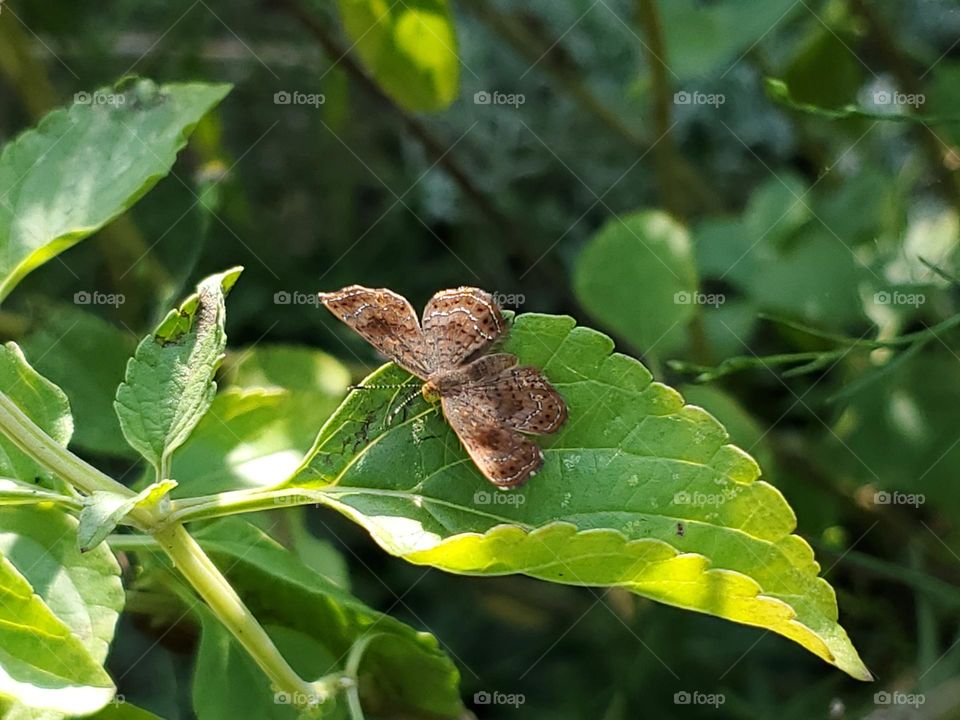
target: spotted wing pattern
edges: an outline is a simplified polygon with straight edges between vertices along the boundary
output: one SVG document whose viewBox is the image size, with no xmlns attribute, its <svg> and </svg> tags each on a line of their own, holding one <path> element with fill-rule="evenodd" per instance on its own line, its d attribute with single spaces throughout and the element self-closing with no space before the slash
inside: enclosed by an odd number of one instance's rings
<svg viewBox="0 0 960 720">
<path fill-rule="evenodd" d="M 320 300 L 329 310 L 379 351 L 415 375 L 425 379 L 435 370 L 432 350 L 428 347 L 413 308 L 405 298 L 387 289 L 369 289 L 356 284 L 331 293 L 319 293 Z"/>
<path fill-rule="evenodd" d="M 443 370 L 457 367 L 473 356 L 487 348 L 499 338 L 505 327 L 505 321 L 499 308 L 490 294 L 477 288 L 461 287 L 439 292 L 433 296 L 424 309 L 422 325 L 427 344 L 432 350 L 436 370 Z"/>
<path fill-rule="evenodd" d="M 476 404 L 490 407 L 502 423 L 516 430 L 534 434 L 550 434 L 558 430 L 567 419 L 567 407 L 563 399 L 540 371 L 531 367 L 514 367 L 506 370 L 496 377 L 466 390 Z"/>
<path fill-rule="evenodd" d="M 460 368 L 437 374 L 435 382 L 441 396 L 464 393 L 468 395 L 475 411 L 484 413 L 496 419 L 498 423 L 526 433 L 539 434 L 549 434 L 555 432 L 567 419 L 567 407 L 562 397 L 538 369 L 526 366 L 518 367 L 516 357 L 505 352 L 483 356 Z"/>
<path fill-rule="evenodd" d="M 478 412 L 469 393 L 463 392 L 441 398 L 444 415 L 464 446 L 472 460 L 485 477 L 498 487 L 511 488 L 522 484 L 542 466 L 543 456 L 538 446 L 515 430 L 502 426 L 495 417 L 485 412 Z"/>
</svg>

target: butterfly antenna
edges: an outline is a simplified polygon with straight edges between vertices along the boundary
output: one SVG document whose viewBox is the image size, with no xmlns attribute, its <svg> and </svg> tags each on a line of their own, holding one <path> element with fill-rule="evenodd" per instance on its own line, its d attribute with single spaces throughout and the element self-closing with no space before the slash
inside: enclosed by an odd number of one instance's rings
<svg viewBox="0 0 960 720">
<path fill-rule="evenodd" d="M 408 384 L 404 383 L 398 384 L 370 384 L 366 385 L 360 384 L 353 384 L 348 386 L 348 390 L 388 389 L 396 389 L 408 387 Z"/>
</svg>

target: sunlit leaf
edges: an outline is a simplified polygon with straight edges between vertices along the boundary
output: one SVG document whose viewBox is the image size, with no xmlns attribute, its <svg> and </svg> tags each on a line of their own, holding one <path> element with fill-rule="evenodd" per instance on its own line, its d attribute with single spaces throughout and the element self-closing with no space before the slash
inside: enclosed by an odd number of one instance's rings
<svg viewBox="0 0 960 720">
<path fill-rule="evenodd" d="M 3 147 L 0 157 L 0 300 L 6 297 L 25 275 L 107 224 L 139 199 L 168 172 L 195 124 L 228 93 L 229 85 L 190 83 L 158 86 L 147 80 L 136 80 L 120 86 L 79 94 L 79 102 L 48 114 L 35 129 L 28 130 Z"/>
<path fill-rule="evenodd" d="M 117 390 L 115 408 L 126 440 L 157 469 L 163 467 L 171 455 L 187 438 L 213 402 L 216 386 L 213 377 L 222 360 L 226 342 L 225 323 L 225 298 L 243 269 L 234 268 L 207 278 L 198 285 L 197 291 L 178 308 L 170 312 L 154 332 L 142 341 L 128 364 L 124 381 Z"/>
<path fill-rule="evenodd" d="M 838 622 L 834 591 L 821 577 L 810 546 L 793 532 L 796 518 L 780 492 L 759 478 L 757 462 L 729 443 L 725 429 L 703 409 L 686 406 L 677 391 L 655 382 L 640 362 L 612 352 L 612 341 L 593 330 L 577 327 L 571 318 L 529 314 L 518 317 L 504 348 L 543 370 L 568 401 L 571 418 L 558 434 L 542 440 L 546 462 L 541 472 L 519 491 L 497 492 L 481 477 L 436 409 L 418 399 L 405 419 L 387 423 L 388 408 L 402 390 L 354 392 L 323 428 L 306 464 L 288 485 L 321 490 L 322 501 L 363 525 L 383 548 L 410 561 L 468 574 L 522 574 L 567 584 L 623 587 L 657 601 L 778 632 L 860 680 L 871 677 Z M 373 383 L 401 382 L 410 376 L 389 364 L 371 377 Z"/>
<path fill-rule="evenodd" d="M 414 111 L 439 111 L 450 105 L 456 97 L 459 87 L 459 63 L 456 32 L 448 0 L 405 0 L 398 2 L 383 0 L 338 0 L 342 22 L 361 59 L 383 90 L 404 108 Z"/>
<path fill-rule="evenodd" d="M 106 546 L 81 555 L 75 544 L 77 521 L 54 508 L 0 508 L 0 585 L 5 601 L 0 604 L 0 635 L 0 693 L 14 697 L 25 705 L 68 713 L 88 713 L 97 710 L 110 700 L 114 691 L 112 682 L 102 667 L 124 599 L 117 563 Z"/>
</svg>

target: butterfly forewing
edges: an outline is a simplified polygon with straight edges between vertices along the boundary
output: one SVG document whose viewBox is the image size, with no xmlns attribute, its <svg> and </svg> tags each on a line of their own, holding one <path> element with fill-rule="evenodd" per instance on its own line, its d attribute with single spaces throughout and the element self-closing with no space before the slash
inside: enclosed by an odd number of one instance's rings
<svg viewBox="0 0 960 720">
<path fill-rule="evenodd" d="M 505 321 L 499 308 L 490 294 L 477 288 L 462 287 L 439 292 L 431 298 L 424 310 L 422 324 L 424 336 L 433 353 L 436 370 L 454 369 L 472 356 L 487 348 L 499 338 L 505 327 Z"/>
<path fill-rule="evenodd" d="M 387 289 L 371 289 L 356 285 L 331 293 L 319 293 L 319 298 L 328 309 L 383 354 L 417 376 L 426 379 L 435 369 L 432 350 L 427 345 L 413 308 L 405 298 Z"/>
<path fill-rule="evenodd" d="M 475 464 L 485 477 L 499 487 L 510 488 L 523 484 L 543 464 L 543 456 L 538 446 L 515 430 L 497 424 L 496 418 L 477 410 L 467 392 L 444 397 L 441 401 L 445 417 Z"/>
</svg>

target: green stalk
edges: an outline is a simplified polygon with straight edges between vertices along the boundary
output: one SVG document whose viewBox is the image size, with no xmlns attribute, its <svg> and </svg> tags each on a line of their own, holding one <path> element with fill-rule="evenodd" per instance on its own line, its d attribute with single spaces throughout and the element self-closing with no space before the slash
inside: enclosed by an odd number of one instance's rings
<svg viewBox="0 0 960 720">
<path fill-rule="evenodd" d="M 168 518 L 170 522 L 183 523 L 251 512 L 318 503 L 324 500 L 326 493 L 298 488 L 257 488 L 227 492 L 172 501 Z"/>
<path fill-rule="evenodd" d="M 20 449 L 49 471 L 65 480 L 88 495 L 98 491 L 114 492 L 129 497 L 136 495 L 130 489 L 114 480 L 77 456 L 59 444 L 38 426 L 4 393 L 0 391 L 0 431 Z"/>
<path fill-rule="evenodd" d="M 284 659 L 266 632 L 253 616 L 229 582 L 216 567 L 192 536 L 178 523 L 152 534 L 155 539 L 171 559 L 176 567 L 224 625 L 264 671 L 276 687 L 300 697 L 309 698 L 314 694 L 314 687 L 298 675 Z"/>
</svg>

